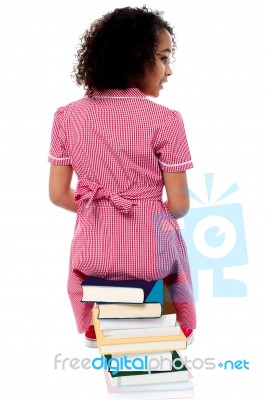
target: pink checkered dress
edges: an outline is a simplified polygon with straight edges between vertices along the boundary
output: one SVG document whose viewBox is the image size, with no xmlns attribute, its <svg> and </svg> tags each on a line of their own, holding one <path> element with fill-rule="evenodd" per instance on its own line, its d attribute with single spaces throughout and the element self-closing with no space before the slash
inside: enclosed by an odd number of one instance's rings
<svg viewBox="0 0 266 400">
<path fill-rule="evenodd" d="M 127 279 L 137 279 L 154 280 L 163 278 L 170 289 L 178 320 L 181 324 L 195 329 L 196 320 L 190 271 L 185 245 L 177 222 L 168 211 L 162 200 L 162 193 L 164 185 L 162 171 L 174 172 L 183 171 L 193 167 L 181 114 L 150 100 L 136 88 L 87 92 L 83 98 L 58 109 L 55 114 L 48 161 L 55 165 L 71 165 L 78 178 L 75 198 L 79 205 L 70 254 L 70 266 L 68 284 L 68 291 L 79 333 L 85 332 L 91 321 L 91 311 L 94 304 L 81 302 L 82 292 L 80 284 L 84 277 L 90 275 L 110 280 Z"/>
</svg>

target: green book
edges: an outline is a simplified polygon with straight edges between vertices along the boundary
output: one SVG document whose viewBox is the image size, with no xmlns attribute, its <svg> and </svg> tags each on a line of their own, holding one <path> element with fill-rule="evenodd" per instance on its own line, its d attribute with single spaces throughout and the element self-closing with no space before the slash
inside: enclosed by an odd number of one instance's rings
<svg viewBox="0 0 266 400">
<path fill-rule="evenodd" d="M 112 371 L 109 367 L 109 374 L 111 378 L 112 384 L 116 386 L 122 385 L 133 385 L 144 384 L 159 383 L 170 382 L 185 381 L 189 379 L 189 371 L 180 355 L 175 350 L 171 352 L 172 358 L 171 362 L 172 368 L 170 371 L 160 371 L 158 365 L 158 369 L 150 371 L 144 370 L 126 370 L 120 371 L 114 370 Z M 105 356 L 107 363 L 113 357 L 109 354 Z M 115 358 L 119 359 L 119 355 Z"/>
</svg>

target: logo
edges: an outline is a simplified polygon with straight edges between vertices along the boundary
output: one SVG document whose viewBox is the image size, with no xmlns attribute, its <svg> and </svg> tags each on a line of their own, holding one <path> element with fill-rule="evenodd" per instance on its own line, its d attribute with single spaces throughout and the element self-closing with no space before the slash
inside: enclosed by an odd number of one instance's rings
<svg viewBox="0 0 266 400">
<path fill-rule="evenodd" d="M 91 369 L 99 370 L 103 369 L 112 372 L 114 376 L 120 371 L 132 372 L 145 371 L 148 373 L 159 371 L 181 370 L 185 367 L 190 370 L 201 370 L 199 369 L 213 370 L 218 367 L 222 370 L 250 370 L 249 360 L 243 359 L 232 360 L 230 359 L 217 363 L 214 357 L 203 358 L 199 357 L 192 359 L 188 359 L 188 357 L 172 359 L 163 356 L 155 357 L 143 354 L 136 357 L 125 355 L 117 358 L 115 357 L 101 356 L 93 359 L 87 358 L 80 359 L 76 357 L 72 358 L 68 357 L 63 357 L 62 353 L 57 353 L 54 357 L 54 370 L 64 370 L 69 369 L 78 370 L 82 369 L 87 370 Z"/>
<path fill-rule="evenodd" d="M 237 279 L 225 279 L 223 276 L 224 268 L 248 264 L 247 246 L 246 242 L 242 208 L 240 203 L 221 204 L 221 201 L 238 190 L 238 186 L 235 182 L 215 200 L 212 199 L 212 192 L 214 173 L 205 173 L 205 188 L 207 192 L 208 203 L 206 204 L 190 189 L 190 198 L 200 203 L 199 207 L 190 209 L 188 213 L 183 219 L 184 225 L 182 229 L 182 234 L 186 244 L 191 269 L 191 273 L 195 300 L 198 300 L 198 275 L 200 270 L 213 270 L 213 297 L 245 297 L 247 294 L 247 288 L 244 282 Z"/>
</svg>

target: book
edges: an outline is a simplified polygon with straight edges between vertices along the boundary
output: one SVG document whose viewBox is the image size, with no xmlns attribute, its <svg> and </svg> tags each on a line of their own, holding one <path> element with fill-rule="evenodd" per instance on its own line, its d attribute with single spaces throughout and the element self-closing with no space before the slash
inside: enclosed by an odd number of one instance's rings
<svg viewBox="0 0 266 400">
<path fill-rule="evenodd" d="M 170 292 L 170 288 L 164 283 L 163 288 L 163 296 L 164 298 L 162 312 L 163 315 L 169 314 L 176 313 L 176 312 L 172 299 Z"/>
<path fill-rule="evenodd" d="M 102 330 L 111 330 L 128 329 L 151 328 L 173 327 L 176 326 L 176 313 L 173 314 L 161 315 L 161 317 L 152 318 L 148 318 L 122 319 L 124 318 L 116 319 L 100 319 L 99 325 Z"/>
<path fill-rule="evenodd" d="M 176 322 L 176 326 L 172 327 L 164 327 L 142 328 L 121 329 L 103 330 L 103 336 L 106 338 L 123 338 L 132 337 L 163 336 L 179 335 L 181 328 Z"/>
<path fill-rule="evenodd" d="M 191 373 L 189 370 L 189 379 L 185 381 L 176 382 L 164 383 L 160 383 L 140 385 L 132 385 L 118 386 L 112 385 L 112 388 L 118 388 L 119 392 L 123 393 L 130 392 L 132 392 L 131 391 L 136 393 L 140 392 L 163 391 L 168 391 L 164 393 L 164 398 L 167 397 L 168 392 L 170 391 L 174 391 L 192 389 L 194 388 L 193 378 Z M 110 384 L 111 386 L 111 379 L 109 374 L 109 376 L 107 375 L 109 379 Z M 105 371 L 108 375 L 108 371 L 105 370 Z"/>
<path fill-rule="evenodd" d="M 110 303 L 158 303 L 163 304 L 163 280 L 150 281 L 142 280 L 108 280 L 89 276 L 81 284 L 83 292 L 82 301 Z"/>
<path fill-rule="evenodd" d="M 96 303 L 99 309 L 99 313 L 98 318 L 101 319 L 127 318 L 129 319 L 142 318 L 151 318 L 160 317 L 162 314 L 162 303 L 148 303 L 136 304 L 114 303 Z"/>
<path fill-rule="evenodd" d="M 105 365 L 108 366 L 110 371 L 118 372 L 119 371 L 147 371 L 157 369 L 160 364 L 160 371 L 170 371 L 172 368 L 171 362 L 163 361 L 166 360 L 172 360 L 172 351 L 166 351 L 164 352 L 157 352 L 145 354 L 146 353 L 126 354 L 118 354 L 113 360 L 113 356 L 110 354 L 104 356 L 106 360 Z"/>
<path fill-rule="evenodd" d="M 111 384 L 116 386 L 131 385 L 147 384 L 156 383 L 165 383 L 185 381 L 189 379 L 189 371 L 178 352 L 174 350 L 172 351 L 171 358 L 163 361 L 162 365 L 166 360 L 168 365 L 171 364 L 172 367 L 170 371 L 152 370 L 154 371 L 145 371 L 141 370 L 137 371 L 109 371 L 111 378 L 112 376 Z M 106 356 L 106 358 L 110 357 L 111 356 Z M 161 365 L 159 364 L 157 368 Z"/>
<path fill-rule="evenodd" d="M 194 395 L 193 383 L 192 379 L 182 382 L 168 383 L 154 384 L 138 385 L 116 386 L 111 385 L 111 379 L 109 372 L 106 370 L 104 370 L 104 374 L 106 383 L 107 390 L 111 399 L 116 400 L 122 399 L 123 400 L 129 399 L 136 400 L 152 400 L 167 399 L 192 398 Z"/>
<path fill-rule="evenodd" d="M 103 332 L 100 328 L 99 321 L 98 317 L 99 311 L 98 305 L 92 309 L 93 316 L 93 320 L 97 341 L 99 351 L 101 355 L 108 354 L 135 353 L 141 353 L 161 351 L 167 351 L 177 349 L 185 349 L 187 344 L 185 336 L 181 330 L 179 335 L 163 336 L 144 337 L 124 338 L 106 338 L 103 336 Z"/>
</svg>

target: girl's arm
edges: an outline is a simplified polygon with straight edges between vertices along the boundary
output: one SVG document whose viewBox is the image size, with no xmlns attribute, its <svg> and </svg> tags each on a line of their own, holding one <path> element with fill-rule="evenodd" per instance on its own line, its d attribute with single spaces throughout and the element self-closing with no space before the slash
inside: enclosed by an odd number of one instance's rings
<svg viewBox="0 0 266 400">
<path fill-rule="evenodd" d="M 74 198 L 75 194 L 75 190 L 71 188 L 71 184 L 73 172 L 72 165 L 60 166 L 51 165 L 50 169 L 49 184 L 49 197 L 52 203 L 67 210 L 74 212 L 77 212 L 78 208 L 78 204 L 75 202 Z"/>
<path fill-rule="evenodd" d="M 164 203 L 174 218 L 181 218 L 188 212 L 190 205 L 189 194 L 188 189 L 186 172 L 167 172 L 163 171 L 164 182 L 167 194 L 167 201 Z"/>
</svg>

